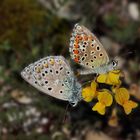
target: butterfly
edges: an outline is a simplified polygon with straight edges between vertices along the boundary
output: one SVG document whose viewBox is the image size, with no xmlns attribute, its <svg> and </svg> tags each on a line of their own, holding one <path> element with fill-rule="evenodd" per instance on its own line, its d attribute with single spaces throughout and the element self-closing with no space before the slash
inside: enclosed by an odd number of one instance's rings
<svg viewBox="0 0 140 140">
<path fill-rule="evenodd" d="M 81 85 L 74 76 L 74 74 L 70 67 L 68 63 L 63 56 L 49 56 L 44 58 L 43 58 L 33 63 L 26 67 L 22 70 L 21 75 L 25 80 L 40 91 L 41 91 L 46 94 L 61 100 L 69 101 L 73 106 L 76 106 L 78 102 L 82 99 L 81 94 Z"/>
<path fill-rule="evenodd" d="M 71 57 L 75 62 L 79 64 L 85 68 L 85 70 L 81 71 L 80 70 L 80 74 L 84 74 L 97 73 L 97 74 L 106 73 L 109 71 L 116 69 L 118 63 L 115 59 L 110 61 L 107 53 L 103 46 L 99 41 L 96 36 L 92 33 L 84 26 L 77 24 L 75 24 L 70 40 L 70 45 L 69 49 Z"/>
</svg>

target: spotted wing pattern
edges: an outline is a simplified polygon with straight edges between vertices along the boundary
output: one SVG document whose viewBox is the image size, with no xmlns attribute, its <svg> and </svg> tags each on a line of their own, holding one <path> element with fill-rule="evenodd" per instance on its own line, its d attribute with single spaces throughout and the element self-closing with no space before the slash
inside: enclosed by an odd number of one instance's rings
<svg viewBox="0 0 140 140">
<path fill-rule="evenodd" d="M 62 100 L 69 100 L 70 97 L 72 93 L 73 84 L 73 80 L 68 80 L 70 79 L 74 79 L 74 75 L 69 65 L 64 58 L 65 57 L 59 56 L 50 56 L 39 60 L 34 63 L 31 64 L 24 69 L 21 73 L 21 75 L 26 81 L 39 90 L 49 95 Z"/>
<path fill-rule="evenodd" d="M 95 35 L 90 32 L 87 28 L 78 24 L 77 23 L 74 27 L 70 40 L 70 49 L 69 47 L 70 54 L 72 58 L 75 62 L 80 64 L 86 68 L 93 69 L 95 69 L 99 67 L 108 63 L 109 61 L 108 55 L 107 54 L 104 48 Z"/>
</svg>

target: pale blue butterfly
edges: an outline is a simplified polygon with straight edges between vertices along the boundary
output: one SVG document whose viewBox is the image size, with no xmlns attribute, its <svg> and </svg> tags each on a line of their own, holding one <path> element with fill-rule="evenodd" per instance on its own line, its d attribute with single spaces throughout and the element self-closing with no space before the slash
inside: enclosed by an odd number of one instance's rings
<svg viewBox="0 0 140 140">
<path fill-rule="evenodd" d="M 39 90 L 46 94 L 61 100 L 69 101 L 73 106 L 77 105 L 78 102 L 82 99 L 81 94 L 81 89 L 82 91 L 81 85 L 77 80 L 74 75 L 74 74 L 65 58 L 61 56 L 49 56 L 44 58 L 43 58 L 33 63 L 26 67 L 25 68 L 21 73 L 21 75 L 26 81 Z"/>
</svg>

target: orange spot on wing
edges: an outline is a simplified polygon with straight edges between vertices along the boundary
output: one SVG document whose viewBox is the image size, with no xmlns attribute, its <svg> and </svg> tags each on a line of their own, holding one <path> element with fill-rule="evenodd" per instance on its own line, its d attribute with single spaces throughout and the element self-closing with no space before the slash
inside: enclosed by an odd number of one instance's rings
<svg viewBox="0 0 140 140">
<path fill-rule="evenodd" d="M 79 48 L 78 44 L 75 44 L 74 48 L 75 46 L 75 48 Z"/>
<path fill-rule="evenodd" d="M 77 35 L 75 39 L 75 40 L 78 44 L 80 39 L 81 41 L 83 38 L 81 37 L 83 36 Z"/>
<path fill-rule="evenodd" d="M 88 36 L 85 35 L 84 38 L 85 41 L 88 40 Z"/>
<path fill-rule="evenodd" d="M 80 35 L 76 35 L 76 38 L 79 39 L 80 37 Z"/>
<path fill-rule="evenodd" d="M 94 40 L 95 38 L 93 36 L 89 36 L 89 40 Z"/>
<path fill-rule="evenodd" d="M 84 39 L 81 37 L 83 36 L 77 35 L 75 38 L 74 48 L 76 49 L 79 48 L 79 44 L 78 46 L 80 40 Z M 76 52 L 75 50 L 75 54 L 78 54 L 77 50 Z"/>
<path fill-rule="evenodd" d="M 82 40 L 84 38 L 81 36 L 80 35 L 79 40 Z"/>
<path fill-rule="evenodd" d="M 79 43 L 79 38 L 76 38 L 75 41 L 77 43 Z"/>
<path fill-rule="evenodd" d="M 78 54 L 80 52 L 77 50 L 72 51 L 75 53 L 73 54 Z"/>
<path fill-rule="evenodd" d="M 79 58 L 77 57 L 75 57 L 74 60 L 75 62 L 79 62 Z"/>
</svg>

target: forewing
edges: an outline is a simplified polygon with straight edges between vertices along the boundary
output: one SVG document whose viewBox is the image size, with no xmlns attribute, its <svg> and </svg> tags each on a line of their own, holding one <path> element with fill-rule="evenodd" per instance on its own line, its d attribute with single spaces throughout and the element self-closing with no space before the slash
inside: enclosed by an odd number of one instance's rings
<svg viewBox="0 0 140 140">
<path fill-rule="evenodd" d="M 106 51 L 102 45 L 99 41 L 94 34 L 93 34 L 85 27 L 78 24 L 76 24 L 73 30 L 72 37 L 71 35 L 70 42 L 70 48 L 69 48 L 72 59 L 76 62 L 87 68 L 89 68 L 96 69 L 96 68 L 108 63 L 109 61 L 108 55 L 107 55 Z"/>
<path fill-rule="evenodd" d="M 66 61 L 62 56 L 49 56 L 51 57 L 46 57 L 30 65 L 24 69 L 21 73 L 22 76 L 26 81 L 39 90 L 49 95 L 62 100 L 68 100 L 70 95 L 72 91 L 70 91 L 69 87 L 73 85 L 73 81 L 69 81 L 68 85 L 67 87 L 64 83 L 64 81 L 67 81 L 68 77 L 74 77 L 74 75 L 69 65 Z"/>
</svg>

